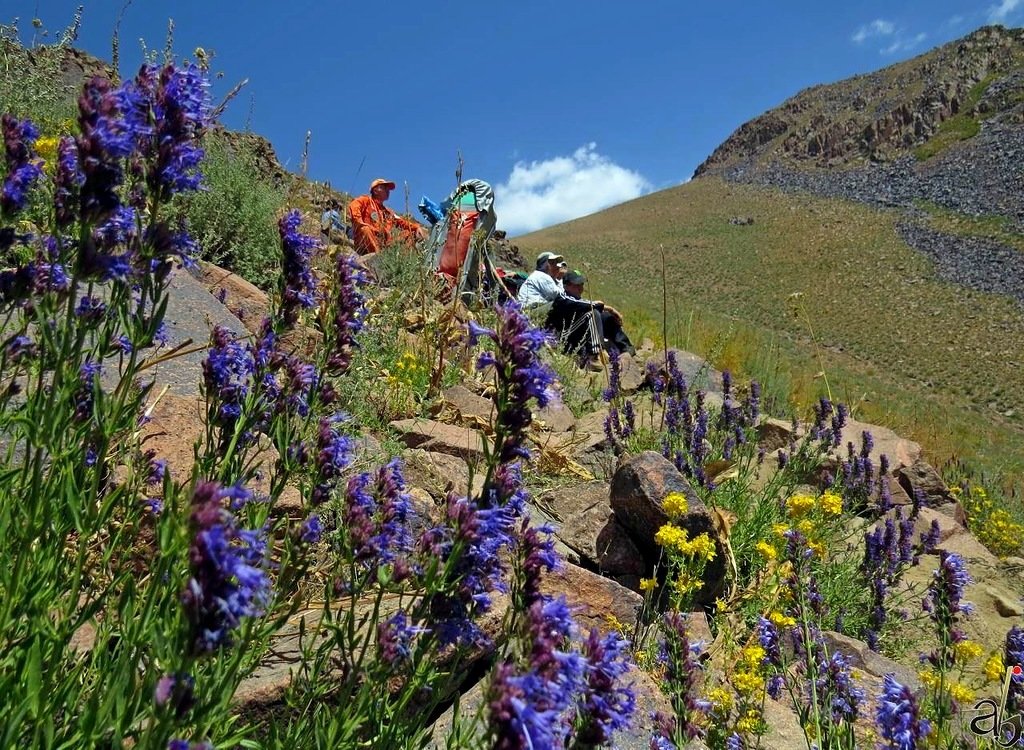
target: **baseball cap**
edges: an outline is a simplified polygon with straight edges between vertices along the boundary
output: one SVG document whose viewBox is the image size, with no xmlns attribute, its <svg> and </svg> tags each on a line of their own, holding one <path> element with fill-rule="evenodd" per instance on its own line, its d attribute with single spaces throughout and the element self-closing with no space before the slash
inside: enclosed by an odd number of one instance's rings
<svg viewBox="0 0 1024 750">
<path fill-rule="evenodd" d="M 585 276 L 577 270 L 571 270 L 563 279 L 563 284 L 582 285 L 587 281 Z"/>
<path fill-rule="evenodd" d="M 375 187 L 383 185 L 387 187 L 391 190 L 394 190 L 396 186 L 396 183 L 382 178 L 377 178 L 371 182 L 370 187 L 371 192 Z"/>
<path fill-rule="evenodd" d="M 552 252 L 542 252 L 537 258 L 536 268 L 540 269 L 547 263 L 551 261 L 560 261 L 564 260 L 562 256 Z"/>
</svg>

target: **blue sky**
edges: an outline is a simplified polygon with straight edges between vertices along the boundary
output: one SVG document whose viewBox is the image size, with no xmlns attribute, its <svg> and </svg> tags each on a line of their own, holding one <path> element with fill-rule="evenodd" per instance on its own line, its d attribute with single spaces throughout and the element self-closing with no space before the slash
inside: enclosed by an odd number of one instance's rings
<svg viewBox="0 0 1024 750">
<path fill-rule="evenodd" d="M 353 193 L 365 192 L 370 180 L 381 175 L 399 183 L 390 205 L 402 209 L 406 184 L 413 207 L 424 193 L 440 201 L 454 186 L 458 153 L 465 162 L 464 175 L 495 184 L 499 227 L 516 234 L 556 223 L 687 180 L 697 165 L 739 125 L 810 85 L 830 82 L 906 59 L 993 21 L 1014 27 L 1024 22 L 1024 0 L 928 0 L 839 3 L 816 0 L 736 3 L 665 0 L 631 3 L 596 0 L 457 3 L 440 0 L 368 2 L 179 0 L 175 3 L 135 0 L 125 12 L 121 28 L 122 74 L 130 74 L 142 59 L 141 43 L 162 50 L 169 18 L 174 18 L 174 50 L 186 57 L 198 46 L 212 52 L 216 102 L 243 78 L 250 81 L 223 117 L 228 127 L 251 129 L 271 139 L 283 164 L 297 170 L 307 130 L 312 130 L 308 175 Z M 0 23 L 19 17 L 23 38 L 30 37 L 34 16 L 54 35 L 71 20 L 77 1 L 6 0 L 0 10 Z M 87 1 L 78 46 L 109 60 L 111 33 L 122 2 Z"/>
</svg>

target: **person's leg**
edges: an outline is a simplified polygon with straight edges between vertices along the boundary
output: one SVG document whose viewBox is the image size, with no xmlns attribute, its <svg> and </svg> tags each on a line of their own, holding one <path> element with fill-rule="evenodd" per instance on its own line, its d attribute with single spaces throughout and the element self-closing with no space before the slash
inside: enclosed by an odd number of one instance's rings
<svg viewBox="0 0 1024 750">
<path fill-rule="evenodd" d="M 600 315 L 603 327 L 603 341 L 605 348 L 610 349 L 614 347 L 621 352 L 627 352 L 631 354 L 635 354 L 635 349 L 622 327 L 620 320 L 607 311 L 602 311 Z"/>
</svg>

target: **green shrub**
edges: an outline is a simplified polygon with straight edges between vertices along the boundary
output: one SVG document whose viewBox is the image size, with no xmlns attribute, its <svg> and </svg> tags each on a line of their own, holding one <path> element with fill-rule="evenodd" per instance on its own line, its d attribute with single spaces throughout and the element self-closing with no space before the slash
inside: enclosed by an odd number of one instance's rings
<svg viewBox="0 0 1024 750">
<path fill-rule="evenodd" d="M 31 119 L 40 129 L 44 137 L 68 131 L 77 111 L 76 102 L 76 88 L 62 75 L 62 62 L 66 51 L 76 39 L 81 10 L 70 25 L 53 45 L 37 45 L 29 49 L 20 44 L 18 27 L 11 25 L 0 25 L 0 99 L 4 111 L 19 117 Z"/>
<path fill-rule="evenodd" d="M 280 271 L 281 254 L 276 219 L 285 204 L 285 189 L 269 180 L 259 169 L 254 152 L 246 143 L 230 142 L 220 133 L 210 133 L 205 142 L 206 154 L 202 170 L 207 190 L 189 196 L 182 206 L 191 234 L 199 244 L 203 258 L 234 272 L 260 287 L 268 289 L 275 283 Z"/>
<path fill-rule="evenodd" d="M 943 122 L 936 133 L 927 141 L 915 149 L 914 154 L 917 160 L 924 161 L 940 153 L 958 141 L 966 140 L 975 136 L 980 130 L 980 122 L 974 117 L 968 114 L 957 114 Z"/>
</svg>

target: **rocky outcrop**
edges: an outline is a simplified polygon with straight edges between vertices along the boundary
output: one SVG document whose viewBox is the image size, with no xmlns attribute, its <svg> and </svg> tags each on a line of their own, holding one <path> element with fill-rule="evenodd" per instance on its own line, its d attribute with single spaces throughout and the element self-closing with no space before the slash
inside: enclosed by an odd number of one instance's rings
<svg viewBox="0 0 1024 750">
<path fill-rule="evenodd" d="M 725 572 L 724 553 L 718 541 L 712 517 L 704 503 L 675 466 L 660 454 L 648 451 L 625 459 L 617 469 L 611 483 L 611 505 L 616 517 L 645 556 L 652 570 L 660 555 L 660 551 L 654 540 L 659 529 L 670 521 L 686 531 L 690 540 L 704 533 L 716 541 L 717 553 L 704 569 L 703 584 L 698 593 L 698 600 L 709 603 L 720 591 Z M 672 493 L 682 494 L 687 500 L 688 512 L 680 518 L 671 519 L 663 505 L 665 498 Z"/>
<path fill-rule="evenodd" d="M 1021 103 L 1015 95 L 1024 61 L 1024 31 L 988 26 L 920 56 L 873 73 L 804 90 L 776 108 L 740 126 L 695 172 L 695 177 L 718 172 L 735 163 L 776 161 L 808 163 L 821 167 L 887 161 L 930 139 L 948 119 L 959 114 L 976 114 L 999 121 L 1013 121 Z M 994 88 L 994 95 L 985 95 Z"/>
</svg>

